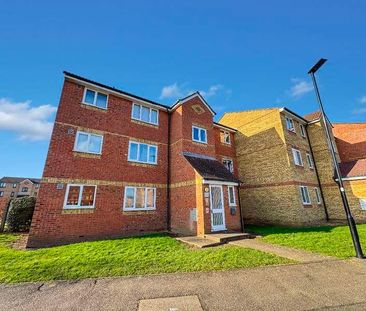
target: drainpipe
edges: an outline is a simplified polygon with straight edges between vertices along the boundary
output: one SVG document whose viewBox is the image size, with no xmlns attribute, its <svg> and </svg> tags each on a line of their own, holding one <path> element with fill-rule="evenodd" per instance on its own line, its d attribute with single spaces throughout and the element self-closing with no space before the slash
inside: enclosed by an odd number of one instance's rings
<svg viewBox="0 0 366 311">
<path fill-rule="evenodd" d="M 240 221 L 242 233 L 244 233 L 244 225 L 242 209 L 241 205 L 240 196 L 240 182 L 237 187 L 237 195 L 239 207 L 240 219 Z"/>
<path fill-rule="evenodd" d="M 329 216 L 326 204 L 324 197 L 322 186 L 321 184 L 319 175 L 312 147 L 309 137 L 307 128 L 308 126 L 307 124 L 305 128 L 307 140 L 310 148 L 310 151 L 317 179 L 321 195 L 322 201 L 324 208 L 325 215 L 326 217 L 326 221 L 329 222 Z"/>
<path fill-rule="evenodd" d="M 171 213 L 170 204 L 171 190 L 170 186 L 171 176 L 171 167 L 170 154 L 171 150 L 170 146 L 171 136 L 171 114 L 168 109 L 168 135 L 167 154 L 167 230 L 170 231 L 171 229 Z"/>
</svg>

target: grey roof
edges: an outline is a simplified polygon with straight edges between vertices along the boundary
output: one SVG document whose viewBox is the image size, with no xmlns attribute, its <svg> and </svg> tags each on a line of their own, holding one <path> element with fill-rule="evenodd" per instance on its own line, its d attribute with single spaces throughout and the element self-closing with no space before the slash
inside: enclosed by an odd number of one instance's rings
<svg viewBox="0 0 366 311">
<path fill-rule="evenodd" d="M 240 183 L 240 181 L 220 162 L 218 160 L 206 157 L 201 157 L 185 154 L 184 156 L 190 164 L 204 179 L 209 180 L 222 181 Z"/>
<path fill-rule="evenodd" d="M 6 176 L 2 178 L 1 177 L 0 182 L 9 183 L 18 183 L 23 181 L 27 179 L 31 181 L 33 183 L 40 183 L 41 179 L 37 178 L 19 177 L 10 177 Z"/>
</svg>

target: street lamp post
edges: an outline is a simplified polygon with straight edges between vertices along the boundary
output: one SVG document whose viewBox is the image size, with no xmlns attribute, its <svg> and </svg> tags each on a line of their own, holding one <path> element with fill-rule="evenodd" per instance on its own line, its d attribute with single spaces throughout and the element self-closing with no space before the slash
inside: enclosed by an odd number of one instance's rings
<svg viewBox="0 0 366 311">
<path fill-rule="evenodd" d="M 331 152 L 334 167 L 335 171 L 335 175 L 341 196 L 343 204 L 347 218 L 348 224 L 350 231 L 357 258 L 365 259 L 364 258 L 362 250 L 356 225 L 349 206 L 341 175 L 338 163 L 336 156 L 335 149 L 332 140 L 331 131 L 328 124 L 323 106 L 320 95 L 315 76 L 315 72 L 328 60 L 322 58 L 310 69 L 308 73 L 311 76 L 318 103 L 320 108 L 321 113 L 321 117 L 324 123 L 326 135 Z"/>
</svg>

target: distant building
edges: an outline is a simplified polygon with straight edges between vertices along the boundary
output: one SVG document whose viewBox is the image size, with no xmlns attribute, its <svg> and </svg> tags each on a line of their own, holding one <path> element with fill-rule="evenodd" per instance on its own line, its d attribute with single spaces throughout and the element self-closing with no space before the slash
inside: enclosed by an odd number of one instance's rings
<svg viewBox="0 0 366 311">
<path fill-rule="evenodd" d="M 9 177 L 4 177 L 0 179 L 0 197 L 7 198 L 12 198 L 28 196 L 33 196 L 37 197 L 40 185 L 40 179 L 34 178 Z"/>
</svg>

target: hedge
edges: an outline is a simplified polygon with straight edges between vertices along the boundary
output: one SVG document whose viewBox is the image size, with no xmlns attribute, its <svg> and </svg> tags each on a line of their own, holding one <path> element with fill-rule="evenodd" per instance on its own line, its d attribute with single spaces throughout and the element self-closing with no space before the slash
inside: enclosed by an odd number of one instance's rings
<svg viewBox="0 0 366 311">
<path fill-rule="evenodd" d="M 36 197 L 24 197 L 20 198 L 12 199 L 11 203 L 7 218 L 7 230 L 11 232 L 21 232 L 28 231 L 30 228 L 32 218 L 35 206 L 36 201 Z"/>
</svg>

